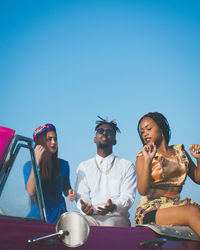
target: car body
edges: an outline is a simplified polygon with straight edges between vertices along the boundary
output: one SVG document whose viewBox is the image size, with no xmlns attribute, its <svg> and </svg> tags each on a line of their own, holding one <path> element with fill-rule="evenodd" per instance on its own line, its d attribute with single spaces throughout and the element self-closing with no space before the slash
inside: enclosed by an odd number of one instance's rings
<svg viewBox="0 0 200 250">
<path fill-rule="evenodd" d="M 13 249 L 17 250 L 32 249 L 42 250 L 49 249 L 70 249 L 71 247 L 65 245 L 59 236 L 56 236 L 31 243 L 28 240 L 56 233 L 56 224 L 51 224 L 46 222 L 46 211 L 38 169 L 35 158 L 32 139 L 19 135 L 15 135 L 15 131 L 8 128 L 0 127 L 0 246 L 2 250 Z M 200 239 L 187 227 L 162 227 L 147 225 L 143 225 L 139 227 L 90 227 L 90 232 L 87 240 L 84 244 L 77 247 L 77 249 L 88 250 L 114 249 L 119 250 L 124 249 L 129 250 L 136 249 L 192 249 L 200 249 Z M 23 177 L 23 165 L 28 159 L 32 161 L 36 184 L 37 197 L 41 215 L 41 219 L 33 218 L 26 218 L 30 207 L 30 200 L 25 188 Z M 78 228 L 81 225 L 73 225 Z"/>
</svg>

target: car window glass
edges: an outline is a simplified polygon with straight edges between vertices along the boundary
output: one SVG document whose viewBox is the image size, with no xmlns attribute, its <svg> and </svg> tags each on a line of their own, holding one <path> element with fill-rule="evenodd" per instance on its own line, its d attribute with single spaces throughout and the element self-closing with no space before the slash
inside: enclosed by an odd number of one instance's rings
<svg viewBox="0 0 200 250">
<path fill-rule="evenodd" d="M 11 170 L 4 187 L 2 193 L 0 197 L 0 214 L 4 215 L 21 217 L 26 218 L 32 216 L 29 216 L 31 209 L 31 200 L 26 190 L 25 185 L 23 170 L 25 163 L 32 160 L 31 159 L 30 153 L 29 149 L 25 148 L 21 148 L 14 162 Z M 37 200 L 37 197 L 34 198 Z"/>
</svg>

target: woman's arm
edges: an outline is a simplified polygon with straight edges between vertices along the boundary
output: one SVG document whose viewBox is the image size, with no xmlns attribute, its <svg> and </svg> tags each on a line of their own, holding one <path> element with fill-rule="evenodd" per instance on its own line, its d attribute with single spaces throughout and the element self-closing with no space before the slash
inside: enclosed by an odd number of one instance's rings
<svg viewBox="0 0 200 250">
<path fill-rule="evenodd" d="M 195 183 L 200 184 L 200 145 L 194 144 L 192 144 L 190 148 L 190 152 L 193 157 L 196 158 L 197 164 L 197 166 L 196 166 L 187 152 L 186 153 L 189 160 L 189 172 L 188 174 L 189 176 Z"/>
<path fill-rule="evenodd" d="M 138 156 L 136 162 L 136 166 L 137 182 L 137 186 L 138 190 L 141 195 L 146 195 L 148 192 L 150 188 L 152 182 L 151 173 L 151 166 L 154 155 L 155 157 L 156 151 L 156 146 L 153 144 L 149 145 L 145 145 L 142 150 L 143 155 L 142 156 Z"/>
<path fill-rule="evenodd" d="M 36 190 L 35 184 L 35 180 L 33 171 L 33 167 L 31 170 L 31 172 L 29 178 L 27 182 L 26 188 L 29 195 L 31 196 L 35 194 Z"/>
<path fill-rule="evenodd" d="M 33 171 L 33 167 L 31 170 L 31 172 L 29 178 L 27 182 L 26 188 L 29 195 L 31 195 L 31 196 L 35 194 L 36 190 L 35 183 L 35 179 Z M 35 149 L 35 153 L 36 161 L 39 168 L 39 165 L 42 158 L 42 156 L 45 150 L 43 146 L 39 145 L 37 145 Z"/>
<path fill-rule="evenodd" d="M 62 172 L 64 180 L 63 187 L 63 191 L 64 195 L 68 198 L 69 201 L 74 201 L 76 197 L 76 195 L 75 191 L 71 188 L 70 179 L 70 167 L 68 161 L 62 160 Z"/>
</svg>

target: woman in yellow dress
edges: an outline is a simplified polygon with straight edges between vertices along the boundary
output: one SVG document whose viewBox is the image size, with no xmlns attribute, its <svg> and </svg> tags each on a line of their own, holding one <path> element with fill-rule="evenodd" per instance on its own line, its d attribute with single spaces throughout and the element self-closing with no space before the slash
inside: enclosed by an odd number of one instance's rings
<svg viewBox="0 0 200 250">
<path fill-rule="evenodd" d="M 192 145 L 190 148 L 190 153 L 197 161 L 197 167 L 193 162 L 189 155 L 185 150 L 183 144 L 168 146 L 171 135 L 170 128 L 167 120 L 161 113 L 155 112 L 150 112 L 141 118 L 138 123 L 138 132 L 144 147 L 138 152 L 136 160 L 137 185 L 139 193 L 143 196 L 136 210 L 135 219 L 135 224 L 150 224 L 154 223 L 158 225 L 189 225 L 200 237 L 200 205 L 188 198 L 180 201 L 180 192 L 187 176 L 188 175 L 195 183 L 200 184 L 200 145 Z"/>
</svg>

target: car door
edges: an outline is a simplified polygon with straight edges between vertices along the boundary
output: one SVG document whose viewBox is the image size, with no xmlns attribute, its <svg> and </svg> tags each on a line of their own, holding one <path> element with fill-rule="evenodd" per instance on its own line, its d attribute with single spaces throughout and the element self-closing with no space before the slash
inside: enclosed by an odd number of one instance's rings
<svg viewBox="0 0 200 250">
<path fill-rule="evenodd" d="M 3 154 L 0 171 L 0 247 L 2 250 L 7 249 L 17 249 L 21 250 L 26 249 L 67 249 L 59 240 L 57 236 L 53 239 L 40 241 L 32 244 L 28 243 L 28 239 L 55 233 L 55 225 L 46 223 L 45 208 L 41 185 L 33 148 L 32 141 L 31 139 L 18 135 L 8 137 L 5 137 L 5 129 L 0 133 L 1 151 L 1 157 Z M 39 205 L 41 218 L 28 217 L 31 207 L 31 200 L 26 190 L 24 182 L 23 168 L 27 161 L 31 161 L 34 170 L 36 185 L 36 198 Z M 5 140 L 7 144 L 6 147 L 3 146 Z M 7 150 L 4 149 L 7 147 Z"/>
</svg>

